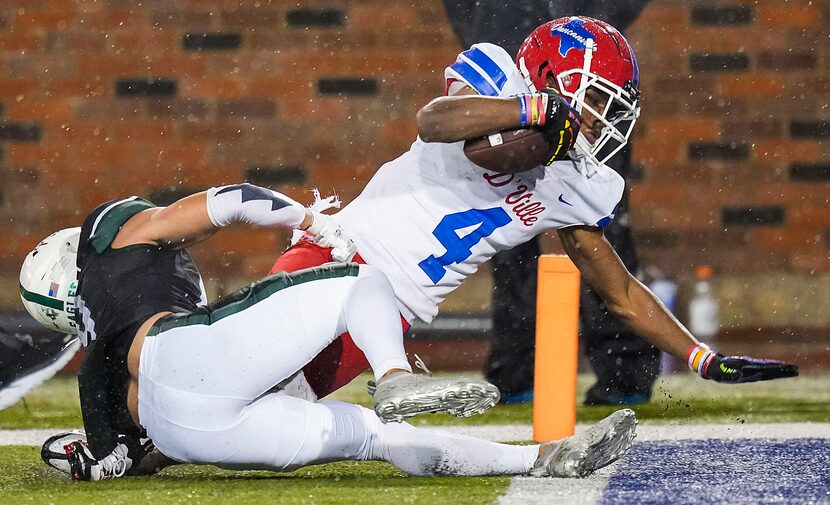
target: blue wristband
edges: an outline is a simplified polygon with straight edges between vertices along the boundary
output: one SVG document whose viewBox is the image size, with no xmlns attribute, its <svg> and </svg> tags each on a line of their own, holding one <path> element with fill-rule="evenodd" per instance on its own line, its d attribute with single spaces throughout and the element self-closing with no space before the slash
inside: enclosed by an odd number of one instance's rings
<svg viewBox="0 0 830 505">
<path fill-rule="evenodd" d="M 520 126 L 525 126 L 529 123 L 527 107 L 526 106 L 525 99 L 524 95 L 520 95 L 517 97 L 519 102 L 521 115 Z"/>
</svg>

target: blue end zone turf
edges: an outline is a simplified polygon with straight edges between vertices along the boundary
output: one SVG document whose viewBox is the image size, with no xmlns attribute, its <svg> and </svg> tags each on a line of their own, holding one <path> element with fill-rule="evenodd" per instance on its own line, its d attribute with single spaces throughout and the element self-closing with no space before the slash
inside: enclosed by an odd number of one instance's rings
<svg viewBox="0 0 830 505">
<path fill-rule="evenodd" d="M 604 494 L 602 504 L 695 504 L 708 505 L 719 503 L 731 505 L 746 504 L 830 504 L 830 439 L 758 440 L 716 440 L 705 440 L 635 443 L 629 453 L 620 460 Z"/>
</svg>

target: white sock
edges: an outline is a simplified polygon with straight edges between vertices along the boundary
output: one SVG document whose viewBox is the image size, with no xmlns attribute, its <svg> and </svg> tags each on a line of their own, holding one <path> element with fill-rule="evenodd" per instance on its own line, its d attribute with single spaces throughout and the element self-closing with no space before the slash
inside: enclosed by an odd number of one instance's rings
<svg viewBox="0 0 830 505">
<path fill-rule="evenodd" d="M 522 446 L 496 443 L 476 438 L 438 430 L 417 428 L 407 423 L 390 423 L 382 424 L 372 411 L 364 411 L 364 416 L 368 417 L 367 423 L 374 428 L 375 435 L 371 449 L 370 459 L 387 461 L 406 473 L 419 476 L 440 475 L 472 476 L 525 474 L 529 472 L 537 458 L 539 445 L 526 445 Z"/>
<path fill-rule="evenodd" d="M 342 330 L 349 332 L 354 342 L 364 353 L 374 373 L 376 380 L 392 368 L 399 368 L 411 371 L 404 349 L 400 314 L 396 304 L 394 291 L 387 277 L 379 270 L 366 265 L 361 265 L 358 280 L 352 288 L 343 305 L 341 320 Z"/>
<path fill-rule="evenodd" d="M 342 460 L 383 460 L 412 475 L 458 475 L 463 476 L 527 474 L 537 458 L 539 445 L 520 446 L 495 443 L 442 431 L 420 429 L 406 423 L 383 424 L 371 410 L 355 405 L 337 401 L 310 402 L 277 393 L 267 395 L 245 408 L 242 422 L 221 431 L 199 431 L 166 424 L 158 433 L 164 444 L 160 447 L 181 462 L 210 462 L 224 468 L 237 469 L 266 468 L 279 471 L 290 471 L 304 466 Z"/>
</svg>

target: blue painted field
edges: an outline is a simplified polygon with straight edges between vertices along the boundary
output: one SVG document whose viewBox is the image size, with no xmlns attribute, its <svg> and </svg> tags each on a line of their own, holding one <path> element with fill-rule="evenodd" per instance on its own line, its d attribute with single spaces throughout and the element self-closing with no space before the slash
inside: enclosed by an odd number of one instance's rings
<svg viewBox="0 0 830 505">
<path fill-rule="evenodd" d="M 715 440 L 650 441 L 636 444 L 629 453 L 618 463 L 603 495 L 602 504 L 703 504 L 708 505 L 719 503 L 731 505 L 786 504 L 811 505 L 830 504 L 830 439 L 756 440 Z"/>
</svg>

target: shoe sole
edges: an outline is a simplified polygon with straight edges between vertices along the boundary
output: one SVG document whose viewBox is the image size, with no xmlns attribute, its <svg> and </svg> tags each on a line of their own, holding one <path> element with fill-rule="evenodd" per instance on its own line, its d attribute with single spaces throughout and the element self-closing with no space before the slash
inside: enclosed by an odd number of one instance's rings
<svg viewBox="0 0 830 505">
<path fill-rule="evenodd" d="M 80 347 L 80 343 L 77 338 L 69 343 L 53 361 L 47 365 L 34 371 L 20 377 L 12 382 L 7 386 L 0 390 L 0 410 L 3 410 L 15 403 L 32 390 L 53 376 L 65 366 L 72 358 Z"/>
<path fill-rule="evenodd" d="M 633 411 L 629 409 L 624 409 L 616 412 L 604 419 L 581 435 L 577 435 L 563 442 L 568 445 L 562 451 L 558 451 L 557 457 L 549 465 L 549 473 L 556 477 L 585 477 L 593 472 L 614 462 L 624 455 L 630 448 L 636 435 L 637 420 Z M 553 466 L 561 466 L 561 471 L 554 471 Z"/>
<path fill-rule="evenodd" d="M 480 414 L 490 409 L 498 403 L 500 396 L 498 389 L 491 384 L 477 383 L 459 383 L 440 390 L 411 397 L 394 397 L 388 398 L 375 405 L 375 411 L 382 422 L 400 422 L 417 415 L 431 413 L 446 413 L 458 417 L 469 417 Z"/>
</svg>

